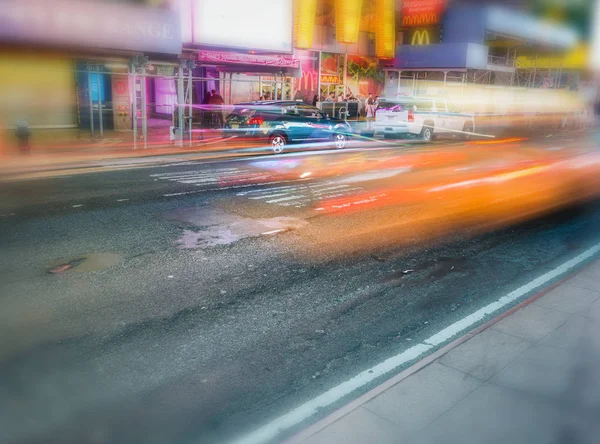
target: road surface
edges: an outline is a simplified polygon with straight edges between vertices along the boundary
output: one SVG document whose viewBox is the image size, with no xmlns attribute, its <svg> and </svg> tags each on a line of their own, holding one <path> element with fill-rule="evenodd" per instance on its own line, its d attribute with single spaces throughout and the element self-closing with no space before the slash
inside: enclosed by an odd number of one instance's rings
<svg viewBox="0 0 600 444">
<path fill-rule="evenodd" d="M 183 162 L 2 184 L 0 208 L 0 441 L 6 442 L 195 442 L 226 442 L 242 437 L 273 419 L 449 325 L 597 242 L 600 207 L 595 203 L 488 233 L 452 231 L 422 245 L 380 244 L 355 250 L 328 245 L 328 251 L 319 251 L 321 240 L 365 222 L 364 215 L 338 220 L 314 215 L 315 202 L 359 192 L 366 186 L 359 180 L 343 180 L 345 176 L 291 177 L 269 172 L 271 157 L 222 162 Z M 283 165 L 299 160 L 336 165 L 356 160 L 356 150 L 291 154 L 276 159 Z M 361 161 L 372 161 L 396 154 L 399 147 L 392 146 L 362 154 Z M 566 136 L 539 141 L 549 149 L 574 141 Z M 345 397 L 312 417 L 310 423 L 349 399 Z M 279 440 L 307 424 L 301 423 L 282 430 Z M 357 396 L 377 383 L 376 379 L 352 395 Z"/>
</svg>

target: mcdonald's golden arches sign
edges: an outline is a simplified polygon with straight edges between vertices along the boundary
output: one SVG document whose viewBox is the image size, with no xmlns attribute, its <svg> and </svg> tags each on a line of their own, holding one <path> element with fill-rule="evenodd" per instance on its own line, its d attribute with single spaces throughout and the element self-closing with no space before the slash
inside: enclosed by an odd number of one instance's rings
<svg viewBox="0 0 600 444">
<path fill-rule="evenodd" d="M 423 27 L 411 28 L 410 30 L 404 31 L 403 36 L 403 44 L 408 45 L 423 45 L 436 44 L 441 42 L 440 28 L 436 26 L 431 27 Z"/>
<path fill-rule="evenodd" d="M 402 0 L 402 27 L 423 26 L 437 25 L 441 22 L 441 18 L 446 9 L 447 0 Z"/>
</svg>

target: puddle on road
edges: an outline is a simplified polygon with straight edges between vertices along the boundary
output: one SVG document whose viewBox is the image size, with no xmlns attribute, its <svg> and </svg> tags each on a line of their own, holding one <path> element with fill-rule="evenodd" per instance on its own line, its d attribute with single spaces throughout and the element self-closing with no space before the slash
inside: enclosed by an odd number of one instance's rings
<svg viewBox="0 0 600 444">
<path fill-rule="evenodd" d="M 81 273 L 99 271 L 106 269 L 117 264 L 121 259 L 120 254 L 102 252 L 104 253 L 94 253 L 84 254 L 67 258 L 58 259 L 53 261 L 49 264 L 48 271 L 56 274 L 66 272 L 74 272 Z"/>
<path fill-rule="evenodd" d="M 243 239 L 280 233 L 286 231 L 299 229 L 307 226 L 308 222 L 300 218 L 288 217 L 259 218 L 257 219 L 244 217 L 226 212 L 222 210 L 197 207 L 192 207 L 176 210 L 165 215 L 168 219 L 180 221 L 199 227 L 198 231 L 190 229 L 185 229 L 182 236 L 177 242 L 180 248 L 186 249 L 195 248 L 204 248 L 231 244 Z"/>
</svg>

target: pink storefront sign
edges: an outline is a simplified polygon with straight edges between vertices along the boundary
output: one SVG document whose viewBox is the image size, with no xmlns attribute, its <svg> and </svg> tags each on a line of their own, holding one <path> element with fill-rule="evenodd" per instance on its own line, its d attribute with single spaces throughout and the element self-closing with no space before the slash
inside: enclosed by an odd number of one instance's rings
<svg viewBox="0 0 600 444">
<path fill-rule="evenodd" d="M 248 64 L 253 65 L 278 67 L 295 68 L 299 68 L 299 61 L 291 56 L 281 55 L 270 55 L 248 54 L 237 53 L 217 51 L 200 50 L 198 53 L 198 60 L 202 62 L 219 64 L 220 63 Z"/>
</svg>

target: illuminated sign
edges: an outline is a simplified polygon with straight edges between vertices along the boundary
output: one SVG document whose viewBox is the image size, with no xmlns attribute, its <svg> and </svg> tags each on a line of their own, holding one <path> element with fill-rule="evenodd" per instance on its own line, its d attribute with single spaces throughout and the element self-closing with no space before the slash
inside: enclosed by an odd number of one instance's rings
<svg viewBox="0 0 600 444">
<path fill-rule="evenodd" d="M 420 30 L 420 29 L 413 33 L 413 36 L 411 42 L 412 45 L 429 45 L 430 43 L 430 38 L 429 34 L 427 30 Z"/>
<path fill-rule="evenodd" d="M 338 84 L 340 83 L 340 76 L 338 75 L 321 75 L 320 80 L 321 78 L 321 83 Z"/>
<path fill-rule="evenodd" d="M 218 49 L 225 48 L 286 53 L 292 53 L 293 5 L 292 0 L 254 0 L 250 1 L 230 0 L 176 0 L 179 6 L 182 28 L 186 31 L 185 36 L 193 41 L 183 42 Z"/>
<path fill-rule="evenodd" d="M 299 68 L 299 62 L 300 61 L 291 56 L 281 55 L 271 55 L 249 54 L 236 53 L 221 51 L 199 50 L 198 53 L 198 60 L 201 61 L 219 64 L 220 63 L 230 63 L 280 67 L 293 68 Z"/>
<path fill-rule="evenodd" d="M 403 0 L 402 5 L 402 27 L 415 26 L 423 26 L 439 24 L 441 20 L 441 16 L 446 8 L 447 0 Z"/>
<path fill-rule="evenodd" d="M 440 27 L 428 27 L 426 28 L 414 28 L 404 33 L 404 45 L 429 45 L 431 44 L 440 43 Z"/>
<path fill-rule="evenodd" d="M 308 72 L 303 72 L 302 75 L 302 90 L 307 91 L 313 91 L 316 87 L 318 82 L 316 80 L 317 75 L 314 71 L 310 71 Z"/>
</svg>

